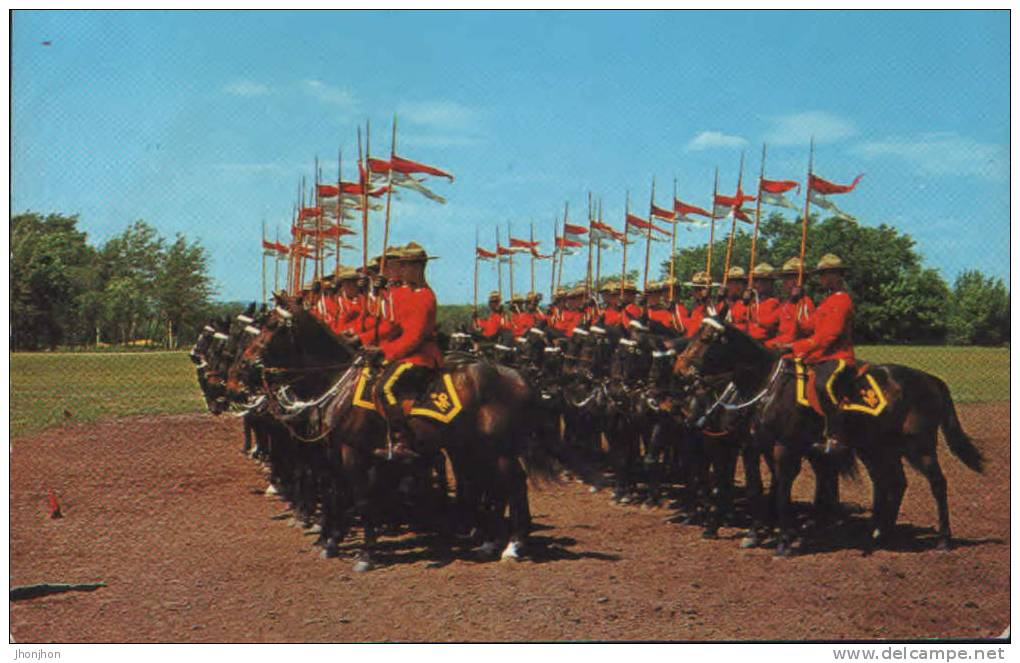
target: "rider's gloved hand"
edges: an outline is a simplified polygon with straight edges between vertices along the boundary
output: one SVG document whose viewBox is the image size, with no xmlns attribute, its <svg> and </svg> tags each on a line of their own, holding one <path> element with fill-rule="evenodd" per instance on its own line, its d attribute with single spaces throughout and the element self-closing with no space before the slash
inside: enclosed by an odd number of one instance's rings
<svg viewBox="0 0 1020 663">
<path fill-rule="evenodd" d="M 743 292 L 741 299 L 744 304 L 750 304 L 753 298 L 753 291 L 750 289 L 748 289 Z"/>
<path fill-rule="evenodd" d="M 365 346 L 364 351 L 364 355 L 368 364 L 375 366 L 380 365 L 384 358 L 384 353 L 382 349 L 376 346 Z"/>
<path fill-rule="evenodd" d="M 352 346 L 356 349 L 362 345 L 361 340 L 358 335 L 351 330 L 344 330 L 340 335 L 343 340 L 348 344 Z"/>
</svg>

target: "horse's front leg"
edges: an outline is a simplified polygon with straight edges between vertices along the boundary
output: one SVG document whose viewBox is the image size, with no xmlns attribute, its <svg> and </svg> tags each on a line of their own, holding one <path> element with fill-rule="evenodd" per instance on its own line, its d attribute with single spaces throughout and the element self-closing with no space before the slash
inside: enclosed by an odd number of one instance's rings
<svg viewBox="0 0 1020 663">
<path fill-rule="evenodd" d="M 764 498 L 763 485 L 760 465 L 761 451 L 749 443 L 742 446 L 741 455 L 745 478 L 747 506 L 750 524 L 746 533 L 740 544 L 740 548 L 751 548 L 759 546 L 766 524 L 768 507 Z"/>
<path fill-rule="evenodd" d="M 792 546 L 794 535 L 794 528 L 791 497 L 793 484 L 800 469 L 801 456 L 782 444 L 776 444 L 773 449 L 773 457 L 776 475 L 776 486 L 775 491 L 778 531 L 778 540 L 775 556 L 780 557 L 786 557 L 793 553 Z"/>
<path fill-rule="evenodd" d="M 505 457 L 500 461 L 501 467 L 501 473 L 507 494 L 508 502 L 509 536 L 507 545 L 501 556 L 502 561 L 519 561 L 524 550 L 531 527 L 531 517 L 529 505 L 526 476 L 516 457 Z"/>
</svg>

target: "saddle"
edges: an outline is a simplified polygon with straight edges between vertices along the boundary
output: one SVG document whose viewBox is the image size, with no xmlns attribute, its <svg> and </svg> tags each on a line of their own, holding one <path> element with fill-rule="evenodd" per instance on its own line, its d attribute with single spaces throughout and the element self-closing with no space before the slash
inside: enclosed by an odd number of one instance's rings
<svg viewBox="0 0 1020 663">
<path fill-rule="evenodd" d="M 448 369 L 444 368 L 435 375 L 427 387 L 417 400 L 402 400 L 401 405 L 405 415 L 425 417 L 448 425 L 459 415 L 463 408 Z M 382 415 L 382 411 L 376 404 L 372 397 L 376 384 L 381 373 L 366 367 L 362 371 L 354 390 L 352 402 L 355 407 L 372 410 Z"/>
<path fill-rule="evenodd" d="M 826 390 L 828 397 L 844 411 L 859 412 L 872 416 L 879 416 L 887 406 L 886 395 L 870 370 L 870 364 L 863 362 L 855 366 L 855 372 L 846 394 L 837 395 L 830 389 Z M 805 366 L 800 360 L 794 360 L 796 383 L 796 400 L 798 405 L 811 408 L 821 416 L 825 416 L 819 401 L 815 370 L 809 366 Z"/>
</svg>

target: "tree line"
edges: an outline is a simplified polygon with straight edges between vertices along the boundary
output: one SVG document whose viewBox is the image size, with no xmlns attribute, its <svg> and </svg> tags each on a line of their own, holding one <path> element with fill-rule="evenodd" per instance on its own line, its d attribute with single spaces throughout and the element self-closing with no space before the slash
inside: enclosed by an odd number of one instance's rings
<svg viewBox="0 0 1020 663">
<path fill-rule="evenodd" d="M 77 228 L 78 216 L 54 213 L 45 216 L 29 212 L 11 217 L 10 287 L 11 347 L 17 351 L 74 347 L 142 345 L 176 348 L 190 344 L 207 318 L 236 313 L 244 304 L 213 301 L 213 282 L 208 273 L 209 252 L 199 243 L 178 234 L 169 241 L 144 221 L 137 221 L 98 247 L 89 243 L 86 233 Z M 1009 292 L 1002 280 L 971 269 L 959 274 L 951 287 L 936 269 L 925 267 L 912 237 L 886 225 L 870 227 L 842 217 L 811 218 L 806 263 L 812 267 L 824 253 L 837 253 L 851 268 L 845 278 L 856 305 L 855 340 L 860 343 L 903 343 L 999 345 L 1010 341 Z M 756 249 L 757 259 L 779 268 L 789 258 L 799 254 L 801 225 L 775 212 L 761 221 Z M 681 229 L 675 267 L 677 276 L 685 279 L 705 268 L 707 244 L 683 247 L 685 233 Z M 439 318 L 448 332 L 470 322 L 470 305 L 440 306 Z M 731 263 L 745 267 L 749 264 L 751 235 L 743 226 L 735 236 Z M 719 282 L 726 250 L 725 231 L 713 247 L 713 277 Z M 663 277 L 670 272 L 667 260 L 660 267 Z M 808 292 L 819 298 L 809 278 Z"/>
<path fill-rule="evenodd" d="M 77 228 L 78 216 L 55 213 L 44 216 L 29 212 L 11 217 L 10 291 L 11 347 L 19 351 L 84 346 L 127 345 L 175 348 L 191 343 L 207 318 L 235 307 L 212 302 L 213 286 L 208 271 L 207 249 L 179 234 L 169 241 L 144 221 L 137 221 L 98 247 L 89 243 L 86 233 Z"/>
</svg>

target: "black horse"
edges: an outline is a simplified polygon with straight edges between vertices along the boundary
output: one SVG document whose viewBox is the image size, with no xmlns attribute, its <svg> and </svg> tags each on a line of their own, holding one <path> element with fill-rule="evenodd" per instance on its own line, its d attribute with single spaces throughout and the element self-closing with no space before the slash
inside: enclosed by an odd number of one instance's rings
<svg viewBox="0 0 1020 663">
<path fill-rule="evenodd" d="M 894 528 L 906 485 L 901 458 L 905 458 L 927 478 L 938 509 L 938 549 L 947 549 L 952 545 L 946 483 L 937 456 L 937 430 L 941 428 L 951 452 L 969 468 L 981 473 L 984 459 L 960 425 L 948 387 L 941 379 L 916 369 L 893 364 L 871 366 L 869 371 L 888 403 L 877 415 L 855 411 L 846 413 L 848 437 L 852 447 L 869 472 L 873 486 L 871 535 L 866 548 L 883 544 Z M 779 543 L 776 554 L 782 556 L 791 553 L 791 490 L 803 458 L 822 436 L 823 420 L 814 410 L 796 403 L 798 383 L 794 362 L 763 346 L 733 326 L 708 317 L 674 365 L 675 374 L 698 379 L 729 372 L 741 393 L 755 400 L 755 410 L 751 425 L 752 444 L 770 450 L 773 457 L 776 505 L 779 522 Z"/>
</svg>

